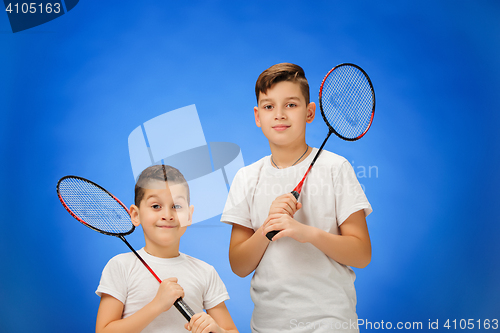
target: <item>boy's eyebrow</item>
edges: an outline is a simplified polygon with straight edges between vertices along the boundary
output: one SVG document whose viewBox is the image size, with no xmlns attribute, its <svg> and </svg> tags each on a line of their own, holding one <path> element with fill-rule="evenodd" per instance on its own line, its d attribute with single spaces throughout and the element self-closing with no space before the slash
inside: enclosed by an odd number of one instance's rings
<svg viewBox="0 0 500 333">
<path fill-rule="evenodd" d="M 155 194 L 150 194 L 146 196 L 145 195 L 144 200 L 148 201 L 146 200 L 149 200 L 151 198 L 157 198 L 159 197 Z"/>
<path fill-rule="evenodd" d="M 266 98 L 259 100 L 259 104 L 263 102 L 266 102 L 271 101 L 273 100 L 269 98 Z"/>
<path fill-rule="evenodd" d="M 178 199 L 182 199 L 186 201 L 187 201 L 186 196 L 184 195 L 178 195 L 174 197 L 173 196 L 174 201 Z"/>
<path fill-rule="evenodd" d="M 286 97 L 285 100 L 295 100 L 300 101 L 300 97 L 294 96 L 289 96 L 291 97 Z M 270 98 L 264 98 L 260 100 L 259 99 L 259 104 L 265 102 L 270 102 L 274 100 Z"/>
<path fill-rule="evenodd" d="M 144 197 L 145 202 L 146 201 L 152 198 L 155 199 L 161 199 L 159 198 L 161 197 L 156 194 L 150 194 Z M 182 200 L 187 201 L 187 199 L 185 195 L 179 194 L 181 195 L 175 195 L 177 196 L 171 198 L 174 200 L 174 201 L 178 199 L 184 199 Z"/>
</svg>

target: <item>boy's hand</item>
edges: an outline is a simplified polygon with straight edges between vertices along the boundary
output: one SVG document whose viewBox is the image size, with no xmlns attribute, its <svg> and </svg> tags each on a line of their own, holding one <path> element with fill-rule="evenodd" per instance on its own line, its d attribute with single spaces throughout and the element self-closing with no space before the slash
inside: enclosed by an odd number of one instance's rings
<svg viewBox="0 0 500 333">
<path fill-rule="evenodd" d="M 296 200 L 292 193 L 286 193 L 276 198 L 272 203 L 269 212 L 268 216 L 275 214 L 287 214 L 291 217 L 293 217 L 296 211 L 302 207 L 302 204 Z"/>
<path fill-rule="evenodd" d="M 263 235 L 265 235 L 269 232 L 275 230 L 280 230 L 280 232 L 275 235 L 272 240 L 275 241 L 283 237 L 289 237 L 294 239 L 299 242 L 303 243 L 311 241 L 312 233 L 314 228 L 310 226 L 301 223 L 291 217 L 287 214 L 273 214 L 269 215 L 263 225 Z"/>
<path fill-rule="evenodd" d="M 184 297 L 184 291 L 182 287 L 177 283 L 177 278 L 174 277 L 163 280 L 153 301 L 159 306 L 162 312 L 169 310 L 177 299 L 180 297 Z"/>
<path fill-rule="evenodd" d="M 185 328 L 193 333 L 223 333 L 223 331 L 211 316 L 204 312 L 201 312 L 196 314 L 191 318 L 190 322 L 185 324 Z"/>
</svg>

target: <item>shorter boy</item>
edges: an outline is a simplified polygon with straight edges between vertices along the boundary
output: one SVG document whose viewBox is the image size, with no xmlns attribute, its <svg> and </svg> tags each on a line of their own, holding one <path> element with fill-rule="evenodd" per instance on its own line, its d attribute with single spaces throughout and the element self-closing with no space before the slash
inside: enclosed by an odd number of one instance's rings
<svg viewBox="0 0 500 333">
<path fill-rule="evenodd" d="M 99 286 L 96 292 L 101 298 L 96 323 L 96 332 L 180 332 L 207 333 L 238 332 L 224 303 L 229 297 L 224 284 L 213 267 L 202 261 L 179 252 L 180 238 L 191 223 L 194 206 L 190 205 L 189 187 L 183 175 L 175 168 L 164 165 L 155 165 L 148 168 L 141 173 L 135 187 L 135 204 L 130 207 L 132 222 L 135 226 L 142 225 L 146 246 L 137 252 L 162 280 L 160 284 L 133 253 L 120 254 L 110 260 L 103 271 Z M 196 313 L 187 324 L 185 319 L 172 305 L 180 296 Z"/>
</svg>

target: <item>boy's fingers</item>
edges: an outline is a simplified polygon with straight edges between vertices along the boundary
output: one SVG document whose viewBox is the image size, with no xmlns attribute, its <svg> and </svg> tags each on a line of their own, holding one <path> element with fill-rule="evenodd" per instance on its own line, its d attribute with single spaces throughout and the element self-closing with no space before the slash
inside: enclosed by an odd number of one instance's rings
<svg viewBox="0 0 500 333">
<path fill-rule="evenodd" d="M 196 322 L 202 315 L 202 313 L 195 313 L 197 314 L 193 315 L 189 323 L 190 325 L 190 326 L 194 327 Z"/>
<path fill-rule="evenodd" d="M 276 214 L 272 214 L 267 217 L 263 224 L 263 230 L 268 229 L 268 227 L 272 225 L 273 224 L 273 220 L 275 220 L 282 216 L 282 214 L 280 214 L 274 213 Z"/>
<path fill-rule="evenodd" d="M 277 226 L 280 221 L 277 219 L 282 215 L 280 214 L 275 214 L 275 217 L 270 219 L 268 223 L 264 229 L 263 227 L 263 233 L 264 235 L 274 230 L 281 230 L 281 228 Z"/>
<path fill-rule="evenodd" d="M 295 205 L 297 204 L 297 200 L 294 195 L 290 192 L 291 193 L 287 193 L 287 198 L 291 200 L 292 201 L 288 201 L 291 203 Z"/>
<path fill-rule="evenodd" d="M 284 231 L 281 231 L 275 235 L 272 239 L 273 242 L 285 236 Z"/>
<path fill-rule="evenodd" d="M 286 193 L 279 197 L 279 198 L 283 198 L 290 199 L 295 202 L 296 200 L 292 193 L 291 192 L 287 192 L 289 193 Z"/>
<path fill-rule="evenodd" d="M 280 217 L 281 217 L 282 214 L 277 213 L 273 213 L 269 215 L 264 222 L 262 226 L 264 227 L 262 228 L 266 228 L 270 222 L 271 221 Z"/>
<path fill-rule="evenodd" d="M 265 229 L 266 229 L 267 225 L 270 220 L 269 216 L 264 222 L 262 226 L 262 230 L 263 234 Z"/>
<path fill-rule="evenodd" d="M 206 313 L 198 313 L 193 316 L 191 320 L 192 330 L 193 330 L 197 332 L 202 332 L 205 325 L 204 325 Z"/>
<path fill-rule="evenodd" d="M 285 206 L 279 206 L 272 209 L 271 208 L 270 214 L 282 214 L 293 215 L 293 212 L 292 208 L 287 205 L 283 205 Z"/>
</svg>

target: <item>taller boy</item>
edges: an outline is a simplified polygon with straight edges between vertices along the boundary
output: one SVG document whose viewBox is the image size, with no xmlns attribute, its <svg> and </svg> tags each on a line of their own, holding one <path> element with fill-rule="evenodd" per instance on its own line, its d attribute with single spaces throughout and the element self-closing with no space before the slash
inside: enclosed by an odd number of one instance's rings
<svg viewBox="0 0 500 333">
<path fill-rule="evenodd" d="M 238 276 L 244 277 L 255 271 L 251 284 L 251 296 L 255 305 L 250 326 L 253 332 L 330 332 L 334 331 L 357 332 L 356 297 L 354 286 L 355 275 L 349 266 L 363 268 L 371 261 L 371 246 L 365 218 L 372 210 L 351 166 L 345 158 L 324 150 L 316 162 L 305 182 L 298 202 L 290 192 L 301 179 L 318 149 L 309 147 L 305 140 L 306 124 L 312 122 L 315 116 L 316 105 L 309 101 L 309 87 L 302 68 L 294 64 L 282 63 L 270 67 L 259 76 L 255 88 L 258 105 L 254 109 L 255 121 L 268 140 L 272 154 L 240 170 L 234 178 L 221 220 L 232 225 L 229 257 L 232 269 Z M 273 230 L 281 230 L 270 243 L 265 234 Z"/>
</svg>

